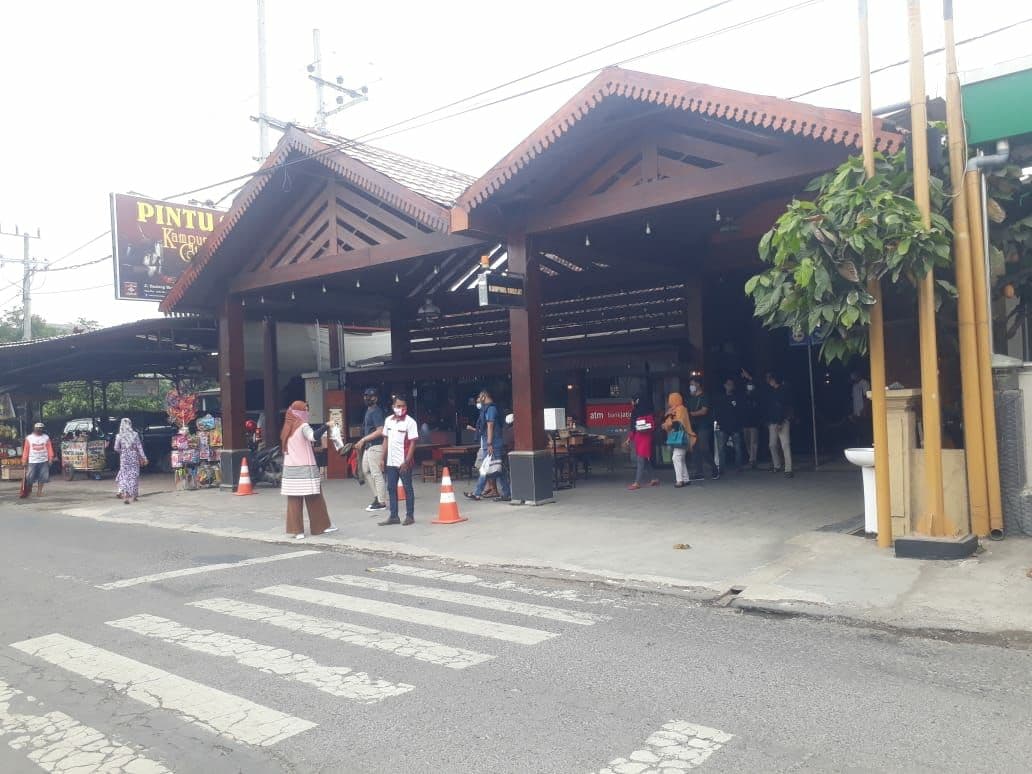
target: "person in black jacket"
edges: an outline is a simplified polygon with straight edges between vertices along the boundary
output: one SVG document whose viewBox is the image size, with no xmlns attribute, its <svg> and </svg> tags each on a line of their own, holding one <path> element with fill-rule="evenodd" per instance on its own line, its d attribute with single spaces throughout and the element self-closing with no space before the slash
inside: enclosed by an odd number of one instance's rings
<svg viewBox="0 0 1032 774">
<path fill-rule="evenodd" d="M 758 459 L 758 450 L 759 428 L 761 424 L 761 413 L 760 400 L 758 388 L 748 371 L 742 369 L 740 373 L 745 383 L 744 393 L 741 394 L 741 412 L 743 441 L 748 460 L 749 468 L 756 470 Z"/>
<path fill-rule="evenodd" d="M 744 422 L 745 408 L 743 396 L 739 393 L 735 379 L 729 376 L 723 383 L 724 392 L 715 403 L 716 412 L 715 416 L 716 424 L 715 439 L 720 472 L 727 472 L 727 453 L 729 444 L 734 448 L 736 472 L 741 472 L 744 466 L 744 455 L 742 430 Z"/>
</svg>

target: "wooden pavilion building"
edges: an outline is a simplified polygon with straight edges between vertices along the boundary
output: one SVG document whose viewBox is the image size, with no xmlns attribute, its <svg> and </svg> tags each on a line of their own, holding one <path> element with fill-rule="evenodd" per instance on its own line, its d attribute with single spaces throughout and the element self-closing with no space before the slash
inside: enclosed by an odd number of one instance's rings
<svg viewBox="0 0 1032 774">
<path fill-rule="evenodd" d="M 340 321 L 355 325 L 390 325 L 392 354 L 377 376 L 381 381 L 495 373 L 510 377 L 516 437 L 511 462 L 514 501 L 539 502 L 551 498 L 552 466 L 543 418 L 546 401 L 546 371 L 617 367 L 654 374 L 659 395 L 690 372 L 722 368 L 722 351 L 762 366 L 767 347 L 742 292 L 743 281 L 757 269 L 756 241 L 809 179 L 833 168 L 860 147 L 860 115 L 611 67 L 603 71 L 482 177 L 477 179 L 359 143 L 293 126 L 234 202 L 231 211 L 162 305 L 165 312 L 203 312 L 217 316 L 226 449 L 243 450 L 242 328 L 245 317 L 266 321 L 265 372 L 275 374 L 275 321 Z M 478 308 L 475 282 L 482 255 L 494 270 L 523 278 L 524 305 L 511 309 Z M 877 149 L 895 151 L 902 135 L 876 121 Z M 225 480 L 236 480 L 240 451 L 227 454 Z M 567 390 L 581 389 L 571 378 Z"/>
</svg>

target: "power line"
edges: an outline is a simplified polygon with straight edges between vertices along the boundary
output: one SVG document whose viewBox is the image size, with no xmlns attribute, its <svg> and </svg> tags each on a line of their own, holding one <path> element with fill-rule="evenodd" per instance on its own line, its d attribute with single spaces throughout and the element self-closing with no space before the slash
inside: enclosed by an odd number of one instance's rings
<svg viewBox="0 0 1032 774">
<path fill-rule="evenodd" d="M 173 199 L 191 195 L 217 187 L 263 175 L 272 174 L 282 169 L 342 150 L 370 139 L 382 139 L 490 107 L 540 91 L 594 74 L 599 68 L 593 68 L 576 75 L 562 78 L 546 84 L 425 122 L 383 134 L 390 127 L 384 127 L 354 138 L 343 140 L 309 156 L 233 177 L 205 186 L 176 194 L 168 198 Z M 782 14 L 820 3 L 826 0 L 805 0 L 796 4 L 744 20 L 710 32 L 618 61 L 609 66 L 617 66 L 652 56 L 776 17 Z"/>
<path fill-rule="evenodd" d="M 97 264 L 109 259 L 113 256 L 109 253 L 108 255 L 82 263 L 58 268 L 54 269 L 52 265 L 47 271 L 49 272 L 73 270 L 88 266 Z"/>
<path fill-rule="evenodd" d="M 601 52 L 653 33 L 729 4 L 735 0 L 722 0 L 705 7 L 631 35 L 584 52 L 468 96 L 381 128 L 378 132 L 386 131 L 427 117 L 527 80 Z"/>
<path fill-rule="evenodd" d="M 53 266 L 65 260 L 78 252 L 91 245 L 110 234 L 110 230 L 107 230 L 96 236 L 53 261 L 50 265 Z"/>
<path fill-rule="evenodd" d="M 1032 21 L 1031 17 L 956 42 L 957 46 L 968 44 L 1009 30 L 1028 23 Z M 859 80 L 860 76 L 859 75 L 827 84 L 787 97 L 787 99 L 797 99 L 839 86 L 845 85 Z M 908 64 L 910 59 L 904 59 L 871 70 L 871 75 Z M 943 46 L 925 52 L 925 58 L 945 51 Z"/>
<path fill-rule="evenodd" d="M 35 294 L 37 295 L 48 295 L 90 291 L 105 288 L 110 288 L 112 284 L 108 283 L 84 288 L 72 288 L 60 290 L 46 291 Z"/>
</svg>

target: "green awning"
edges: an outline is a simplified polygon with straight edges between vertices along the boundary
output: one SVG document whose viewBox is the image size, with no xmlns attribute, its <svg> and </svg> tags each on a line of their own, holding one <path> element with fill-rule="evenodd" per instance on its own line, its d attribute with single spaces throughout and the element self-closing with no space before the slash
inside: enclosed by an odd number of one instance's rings
<svg viewBox="0 0 1032 774">
<path fill-rule="evenodd" d="M 1024 69 L 969 83 L 962 87 L 965 120 L 967 124 L 967 140 L 971 146 L 1032 133 L 1032 69 Z"/>
</svg>

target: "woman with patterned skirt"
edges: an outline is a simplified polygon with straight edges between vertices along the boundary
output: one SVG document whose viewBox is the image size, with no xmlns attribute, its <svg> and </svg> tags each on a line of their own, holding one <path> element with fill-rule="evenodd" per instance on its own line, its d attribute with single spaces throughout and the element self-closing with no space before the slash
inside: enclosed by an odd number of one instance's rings
<svg viewBox="0 0 1032 774">
<path fill-rule="evenodd" d="M 286 531 L 298 540 L 305 539 L 303 509 L 307 505 L 311 535 L 316 535 L 332 533 L 338 530 L 331 525 L 321 487 L 321 477 L 313 449 L 313 443 L 320 441 L 329 426 L 324 425 L 314 431 L 309 424 L 309 413 L 307 403 L 296 400 L 287 411 L 281 436 L 284 459 L 281 493 L 287 497 L 287 512 Z"/>
<path fill-rule="evenodd" d="M 123 498 L 126 505 L 138 501 L 139 491 L 140 468 L 148 464 L 139 435 L 133 428 L 130 418 L 123 418 L 120 423 L 119 430 L 114 443 L 114 451 L 119 454 L 120 458 L 119 470 L 116 479 L 116 484 L 119 496 Z"/>
</svg>

